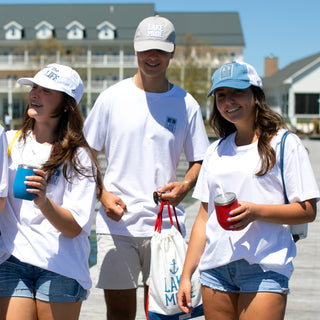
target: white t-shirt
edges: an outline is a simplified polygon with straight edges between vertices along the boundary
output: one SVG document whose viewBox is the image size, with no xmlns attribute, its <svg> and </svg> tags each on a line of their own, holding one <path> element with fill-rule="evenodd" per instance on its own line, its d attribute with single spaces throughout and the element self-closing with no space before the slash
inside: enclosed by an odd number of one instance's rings
<svg viewBox="0 0 320 320">
<path fill-rule="evenodd" d="M 199 175 L 193 196 L 203 202 L 208 203 L 208 220 L 206 228 L 206 234 L 207 240 L 204 252 L 199 263 L 199 270 L 207 270 L 221 266 L 240 259 L 246 259 L 250 264 L 257 263 L 266 271 L 271 270 L 283 274 L 289 278 L 293 270 L 292 261 L 296 254 L 296 247 L 292 239 L 288 225 L 277 224 L 260 221 L 254 221 L 241 231 L 224 231 L 217 222 L 214 206 L 214 198 L 223 191 L 236 193 L 238 200 L 262 204 L 285 204 L 279 162 L 281 137 L 284 131 L 282 128 L 270 142 L 276 153 L 277 163 L 268 174 L 261 177 L 254 175 L 260 167 L 260 160 L 257 148 L 257 142 L 243 146 L 236 146 L 234 141 L 235 133 L 231 134 L 220 143 L 216 141 L 209 147 Z M 299 138 L 291 133 L 287 138 L 285 145 L 284 160 L 284 172 L 287 194 L 290 202 L 304 201 L 308 199 L 319 198 L 320 194 L 306 150 Z"/>
<path fill-rule="evenodd" d="M 6 197 L 8 192 L 8 159 L 7 155 L 8 147 L 7 141 L 4 129 L 0 124 L 0 160 L 1 158 L 0 165 L 0 197 Z"/>
<path fill-rule="evenodd" d="M 208 142 L 199 105 L 192 96 L 176 86 L 166 93 L 148 93 L 136 87 L 131 78 L 122 81 L 101 93 L 85 122 L 86 137 L 90 146 L 97 151 L 104 150 L 108 165 L 104 179 L 104 184 L 107 190 L 120 197 L 127 206 L 128 211 L 123 216 L 121 220 L 117 222 L 107 217 L 104 211 L 101 207 L 96 220 L 96 233 L 114 234 L 140 237 L 153 235 L 155 220 L 160 206 L 155 205 L 152 194 L 159 188 L 171 182 L 177 181 L 176 172 L 181 152 L 184 150 L 188 162 L 202 160 L 208 146 Z M 183 208 L 179 205 L 176 209 L 183 232 L 185 233 Z M 163 230 L 169 229 L 169 220 L 164 212 L 164 223 Z"/>
<path fill-rule="evenodd" d="M 94 213 L 96 197 L 96 185 L 93 178 L 73 176 L 69 184 L 63 176 L 62 167 L 57 170 L 47 187 L 47 197 L 59 206 L 68 209 L 82 229 L 81 233 L 76 237 L 72 239 L 64 235 L 53 226 L 45 217 L 33 201 L 19 199 L 14 197 L 12 187 L 18 165 L 23 163 L 37 166 L 42 164 L 49 158 L 51 147 L 36 142 L 30 133 L 25 144 L 16 140 L 13 145 L 9 160 L 9 190 L 6 206 L 0 217 L 0 227 L 1 233 L 0 244 L 8 254 L 0 259 L 0 263 L 7 259 L 11 254 L 21 261 L 31 264 L 76 280 L 87 290 L 91 287 L 88 261 L 90 253 L 89 237 Z M 79 149 L 78 154 L 79 160 L 83 166 L 91 168 L 91 160 L 85 149 Z M 15 131 L 7 131 L 8 142 L 13 139 Z"/>
</svg>

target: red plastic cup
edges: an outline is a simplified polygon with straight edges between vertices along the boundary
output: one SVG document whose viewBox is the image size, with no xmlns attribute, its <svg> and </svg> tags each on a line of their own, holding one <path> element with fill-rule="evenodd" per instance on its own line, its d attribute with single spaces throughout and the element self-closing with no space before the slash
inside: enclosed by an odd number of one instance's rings
<svg viewBox="0 0 320 320">
<path fill-rule="evenodd" d="M 233 224 L 227 221 L 227 220 L 230 216 L 229 217 L 229 212 L 239 206 L 236 196 L 236 194 L 232 192 L 226 192 L 215 197 L 214 201 L 216 214 L 217 215 L 217 219 L 221 227 L 226 230 L 233 230 L 228 228 Z"/>
</svg>

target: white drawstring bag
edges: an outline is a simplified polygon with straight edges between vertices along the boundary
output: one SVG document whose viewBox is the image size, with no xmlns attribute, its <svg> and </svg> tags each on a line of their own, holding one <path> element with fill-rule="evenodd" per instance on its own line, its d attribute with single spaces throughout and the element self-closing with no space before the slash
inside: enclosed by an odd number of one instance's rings
<svg viewBox="0 0 320 320">
<path fill-rule="evenodd" d="M 200 275 L 198 269 L 194 272 L 192 279 L 192 303 L 193 311 L 190 313 L 183 313 L 180 309 L 177 302 L 177 294 L 179 287 L 184 262 L 187 249 L 187 244 L 182 237 L 174 206 L 173 208 L 177 225 L 177 228 L 174 226 L 170 206 L 167 201 L 168 214 L 171 222 L 171 229 L 165 233 L 161 233 L 162 217 L 163 208 L 166 203 L 162 202 L 161 203 L 155 226 L 155 231 L 151 241 L 151 262 L 149 282 L 149 287 L 147 303 L 147 320 L 172 319 L 182 320 L 189 319 L 203 315 L 201 291 L 201 285 L 199 279 Z"/>
</svg>

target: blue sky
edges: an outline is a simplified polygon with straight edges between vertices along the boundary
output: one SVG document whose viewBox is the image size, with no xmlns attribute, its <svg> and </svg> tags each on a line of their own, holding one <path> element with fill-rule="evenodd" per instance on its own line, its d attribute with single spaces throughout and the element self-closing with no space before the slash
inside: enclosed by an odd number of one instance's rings
<svg viewBox="0 0 320 320">
<path fill-rule="evenodd" d="M 112 3 L 155 3 L 155 11 L 173 11 L 204 12 L 208 11 L 213 12 L 238 12 L 239 14 L 245 41 L 244 60 L 254 66 L 262 77 L 264 74 L 264 58 L 271 55 L 271 54 L 279 59 L 279 67 L 280 69 L 297 60 L 319 52 L 320 52 L 320 44 L 319 40 L 320 26 L 319 11 L 320 13 L 320 0 L 314 0 L 228 0 L 137 0 L 133 1 L 127 0 L 113 0 L 115 1 L 101 0 L 46 0 L 0 0 L 0 4 L 26 4 L 31 3 L 35 4 L 88 3 L 103 3 L 107 4 Z"/>
</svg>

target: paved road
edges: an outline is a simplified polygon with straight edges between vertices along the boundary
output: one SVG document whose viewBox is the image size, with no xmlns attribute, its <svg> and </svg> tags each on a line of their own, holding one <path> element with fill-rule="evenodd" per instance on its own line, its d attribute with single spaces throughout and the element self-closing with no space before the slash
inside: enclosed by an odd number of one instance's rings
<svg viewBox="0 0 320 320">
<path fill-rule="evenodd" d="M 286 313 L 285 320 L 312 320 L 319 319 L 320 315 L 320 243 L 320 232 L 319 215 L 315 222 L 310 224 L 308 238 L 297 243 L 297 248 L 298 254 L 294 261 L 295 270 L 290 281 L 290 286 L 291 292 L 288 297 L 287 309 Z M 103 297 L 102 290 L 93 288 L 88 300 L 83 303 L 80 320 L 105 320 L 106 309 Z M 308 139 L 303 141 L 309 151 L 310 159 L 319 185 L 320 187 L 320 140 L 312 140 Z M 186 204 L 187 220 L 187 240 L 188 240 L 194 219 L 195 219 L 199 206 L 197 201 L 192 204 Z M 145 319 L 142 302 L 142 287 L 138 288 L 138 301 L 137 320 Z M 92 279 L 94 283 L 97 275 L 96 267 L 91 268 Z M 185 168 L 185 163 L 182 163 L 182 172 Z M 320 204 L 318 204 L 318 212 L 320 212 Z M 204 319 L 204 316 L 197 319 Z"/>
</svg>

